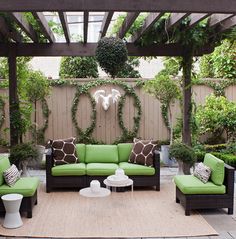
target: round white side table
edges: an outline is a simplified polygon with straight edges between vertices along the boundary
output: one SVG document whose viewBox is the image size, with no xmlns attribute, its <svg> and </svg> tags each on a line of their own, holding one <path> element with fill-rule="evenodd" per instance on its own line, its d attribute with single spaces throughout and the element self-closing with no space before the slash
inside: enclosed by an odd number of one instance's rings
<svg viewBox="0 0 236 239">
<path fill-rule="evenodd" d="M 23 225 L 19 211 L 19 210 L 23 196 L 20 194 L 7 194 L 1 197 L 1 198 L 3 202 L 6 212 L 4 220 L 3 227 L 8 228 L 17 228 Z"/>
<path fill-rule="evenodd" d="M 114 189 L 112 190 L 116 191 L 116 188 L 124 187 L 128 187 L 131 186 L 131 192 L 133 192 L 133 180 L 129 178 L 130 179 L 128 179 L 124 182 L 120 183 L 120 184 L 116 182 L 114 183 L 113 183 L 107 179 L 106 178 L 103 182 L 106 186 L 106 188 L 110 189 Z"/>
</svg>

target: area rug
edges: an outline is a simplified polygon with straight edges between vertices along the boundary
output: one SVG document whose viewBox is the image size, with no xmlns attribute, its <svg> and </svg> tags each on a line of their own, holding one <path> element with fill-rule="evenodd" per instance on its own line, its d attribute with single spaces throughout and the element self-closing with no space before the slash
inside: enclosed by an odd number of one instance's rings
<svg viewBox="0 0 236 239">
<path fill-rule="evenodd" d="M 16 229 L 6 229 L 0 226 L 0 235 L 5 236 L 34 237 L 57 237 L 61 238 L 84 237 L 99 237 L 108 238 L 117 237 L 121 238 L 138 237 L 182 237 L 212 235 L 217 235 L 217 233 L 206 221 L 203 217 L 195 212 L 190 216 L 184 216 L 184 210 L 181 205 L 175 203 L 175 190 L 172 182 L 167 182 L 161 185 L 161 192 L 149 190 L 129 192 L 113 192 L 110 196 L 103 198 L 87 198 L 80 196 L 78 191 L 69 191 L 45 193 L 45 185 L 40 186 L 38 198 L 38 205 L 34 207 L 32 219 L 23 218 L 23 227 Z M 0 221 L 3 224 L 3 217 Z"/>
</svg>

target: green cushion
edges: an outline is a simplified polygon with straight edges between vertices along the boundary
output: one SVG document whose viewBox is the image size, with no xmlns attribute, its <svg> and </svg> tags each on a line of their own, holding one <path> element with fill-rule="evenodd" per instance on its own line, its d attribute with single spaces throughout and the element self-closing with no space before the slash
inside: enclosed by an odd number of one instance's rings
<svg viewBox="0 0 236 239">
<path fill-rule="evenodd" d="M 5 155 L 1 155 L 0 158 L 0 184 L 1 186 L 4 182 L 3 172 L 10 167 L 10 163 L 8 158 L 9 157 Z"/>
<path fill-rule="evenodd" d="M 211 154 L 207 153 L 204 158 L 204 164 L 211 168 L 211 173 L 210 180 L 217 185 L 222 185 L 224 181 L 224 161 L 221 160 Z"/>
<path fill-rule="evenodd" d="M 123 169 L 124 170 L 126 175 L 154 175 L 155 173 L 155 168 L 151 167 L 149 167 L 141 165 L 124 162 L 120 162 L 122 163 L 119 163 L 119 167 Z"/>
<path fill-rule="evenodd" d="M 22 177 L 16 182 L 14 186 L 10 187 L 8 185 L 4 184 L 0 186 L 0 196 L 3 195 L 11 193 L 17 193 L 21 194 L 25 197 L 29 197 L 34 195 L 35 191 L 36 191 L 39 184 L 39 179 L 36 177 Z"/>
<path fill-rule="evenodd" d="M 115 174 L 115 170 L 118 169 L 118 165 L 113 163 L 90 163 L 86 165 L 86 171 L 87 175 L 92 176 L 107 176 Z"/>
<path fill-rule="evenodd" d="M 79 162 L 84 163 L 85 161 L 85 153 L 86 147 L 85 149 L 85 144 L 76 144 L 76 154 L 79 159 Z"/>
<path fill-rule="evenodd" d="M 52 169 L 52 175 L 55 176 L 78 176 L 85 175 L 86 173 L 86 168 L 84 163 L 78 163 L 74 164 L 68 164 L 56 166 L 55 165 Z"/>
<path fill-rule="evenodd" d="M 85 162 L 88 163 L 118 163 L 118 153 L 117 146 L 115 145 L 86 145 L 86 155 Z"/>
<path fill-rule="evenodd" d="M 223 185 L 219 186 L 214 184 L 213 182 L 209 181 L 205 184 L 195 177 L 196 176 L 190 175 L 178 175 L 174 177 L 174 181 L 176 185 L 180 190 L 182 193 L 187 194 L 225 194 L 226 192 L 226 187 Z"/>
<path fill-rule="evenodd" d="M 118 148 L 119 162 L 128 162 L 129 157 L 131 153 L 133 147 L 133 143 L 121 143 L 117 145 Z"/>
</svg>

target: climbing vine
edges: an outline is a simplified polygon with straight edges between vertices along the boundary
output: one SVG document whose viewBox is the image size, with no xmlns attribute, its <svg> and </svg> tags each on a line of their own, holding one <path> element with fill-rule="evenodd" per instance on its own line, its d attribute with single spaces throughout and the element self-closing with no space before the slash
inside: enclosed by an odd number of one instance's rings
<svg viewBox="0 0 236 239">
<path fill-rule="evenodd" d="M 5 103 L 3 99 L 2 98 L 1 96 L 0 99 L 0 130 L 4 122 L 5 118 L 5 114 L 4 109 Z"/>
<path fill-rule="evenodd" d="M 139 129 L 141 116 L 142 112 L 141 107 L 141 103 L 138 97 L 135 92 L 134 88 L 127 84 L 121 81 L 115 80 L 95 80 L 97 81 L 92 81 L 86 84 L 78 85 L 73 102 L 71 110 L 72 116 L 72 121 L 76 129 L 77 141 L 85 143 L 100 143 L 95 140 L 92 136 L 92 134 L 96 126 L 96 103 L 94 99 L 90 94 L 89 90 L 94 87 L 111 84 L 116 85 L 122 88 L 126 92 L 120 99 L 118 105 L 118 117 L 119 125 L 122 130 L 122 135 L 116 139 L 114 143 L 125 142 L 131 141 L 135 137 L 136 137 Z M 92 108 L 91 121 L 90 126 L 83 131 L 78 124 L 76 113 L 77 114 L 79 99 L 81 95 L 87 95 L 90 100 Z M 137 114 L 134 118 L 134 125 L 132 131 L 126 128 L 123 119 L 123 110 L 125 103 L 126 96 L 133 97 L 134 101 L 134 105 L 137 109 Z"/>
</svg>

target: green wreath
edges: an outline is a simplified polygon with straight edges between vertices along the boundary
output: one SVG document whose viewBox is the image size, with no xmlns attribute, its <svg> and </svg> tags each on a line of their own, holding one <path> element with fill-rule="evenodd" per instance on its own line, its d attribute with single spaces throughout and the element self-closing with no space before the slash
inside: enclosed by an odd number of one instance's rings
<svg viewBox="0 0 236 239">
<path fill-rule="evenodd" d="M 83 143 L 102 143 L 104 142 L 99 142 L 95 140 L 92 136 L 92 134 L 96 126 L 96 103 L 94 99 L 88 91 L 93 87 L 98 87 L 98 86 L 111 84 L 119 86 L 126 92 L 120 99 L 118 105 L 118 123 L 122 130 L 122 135 L 115 140 L 114 144 L 121 142 L 126 142 L 131 141 L 135 136 L 136 138 L 140 125 L 140 121 L 142 112 L 141 107 L 141 103 L 133 88 L 129 85 L 121 81 L 115 80 L 96 80 L 82 85 L 78 85 L 73 102 L 71 110 L 72 114 L 72 121 L 75 128 L 76 132 L 77 141 Z M 83 131 L 79 126 L 76 115 L 77 114 L 79 99 L 83 94 L 88 96 L 90 100 L 92 108 L 91 121 L 90 126 Z M 134 118 L 134 125 L 132 131 L 129 131 L 125 126 L 123 120 L 123 109 L 126 96 L 134 97 L 134 105 L 137 109 L 137 114 Z"/>
</svg>

